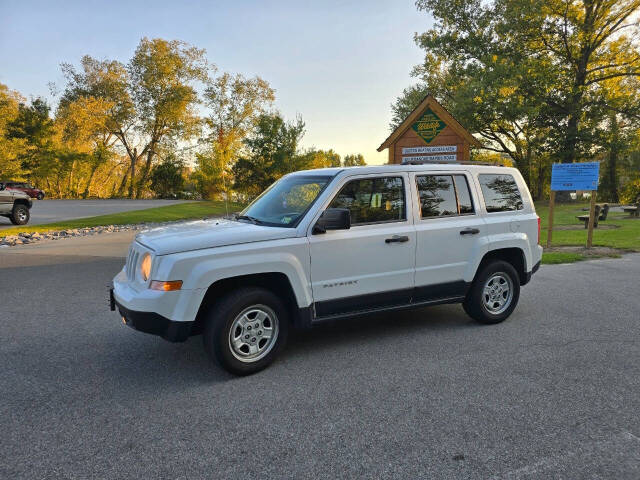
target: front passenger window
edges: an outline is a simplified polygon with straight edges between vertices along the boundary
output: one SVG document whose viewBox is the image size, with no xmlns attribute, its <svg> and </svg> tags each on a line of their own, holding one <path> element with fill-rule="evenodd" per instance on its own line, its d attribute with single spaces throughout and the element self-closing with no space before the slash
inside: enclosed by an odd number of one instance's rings
<svg viewBox="0 0 640 480">
<path fill-rule="evenodd" d="M 379 177 L 353 180 L 346 184 L 331 202 L 328 208 L 347 208 L 351 211 L 351 226 L 375 223 L 401 221 L 406 219 L 404 184 L 402 177 Z"/>
</svg>

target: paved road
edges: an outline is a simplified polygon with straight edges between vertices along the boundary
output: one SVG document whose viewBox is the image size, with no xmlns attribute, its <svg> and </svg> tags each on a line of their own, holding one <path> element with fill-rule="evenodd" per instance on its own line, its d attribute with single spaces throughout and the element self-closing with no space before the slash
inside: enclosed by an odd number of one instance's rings
<svg viewBox="0 0 640 480">
<path fill-rule="evenodd" d="M 107 308 L 106 285 L 123 263 L 123 258 L 90 256 L 73 245 L 54 251 L 28 246 L 10 253 L 0 252 L 0 433 L 0 478 L 299 478 L 622 479 L 640 479 L 640 294 L 640 255 L 629 255 L 620 260 L 598 260 L 566 266 L 544 266 L 524 290 L 519 308 L 506 323 L 482 327 L 470 321 L 459 306 L 442 306 L 411 312 L 342 322 L 295 334 L 280 360 L 253 377 L 234 378 L 209 362 L 197 337 L 178 345 L 128 329 Z M 114 256 L 125 243 L 124 237 L 114 237 Z"/>
<path fill-rule="evenodd" d="M 184 202 L 183 200 L 128 200 L 124 199 L 106 200 L 54 200 L 46 199 L 42 201 L 34 200 L 29 225 L 36 225 L 79 218 L 150 208 L 169 205 Z M 13 227 L 9 219 L 0 216 L 0 231 L 4 228 Z"/>
</svg>

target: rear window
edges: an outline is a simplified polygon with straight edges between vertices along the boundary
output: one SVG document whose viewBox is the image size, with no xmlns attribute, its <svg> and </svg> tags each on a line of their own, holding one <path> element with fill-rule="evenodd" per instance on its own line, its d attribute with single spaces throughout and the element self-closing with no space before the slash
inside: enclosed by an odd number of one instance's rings
<svg viewBox="0 0 640 480">
<path fill-rule="evenodd" d="M 487 212 L 492 213 L 496 212 L 520 210 L 523 209 L 523 203 L 521 195 L 513 176 L 504 174 L 481 174 L 478 176 Z"/>
</svg>

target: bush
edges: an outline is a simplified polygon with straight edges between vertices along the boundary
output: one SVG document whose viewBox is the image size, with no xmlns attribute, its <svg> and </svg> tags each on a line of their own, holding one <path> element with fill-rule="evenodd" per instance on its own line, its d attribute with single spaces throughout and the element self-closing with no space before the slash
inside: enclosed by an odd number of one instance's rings
<svg viewBox="0 0 640 480">
<path fill-rule="evenodd" d="M 626 184 L 622 191 L 620 195 L 620 199 L 622 203 L 627 204 L 631 204 L 635 203 L 640 202 L 640 179 L 636 179 Z"/>
</svg>

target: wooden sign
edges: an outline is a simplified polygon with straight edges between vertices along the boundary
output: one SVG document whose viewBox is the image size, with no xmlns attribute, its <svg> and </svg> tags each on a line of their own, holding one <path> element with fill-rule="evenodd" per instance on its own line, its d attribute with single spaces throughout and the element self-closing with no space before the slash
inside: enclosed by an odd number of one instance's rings
<svg viewBox="0 0 640 480">
<path fill-rule="evenodd" d="M 445 145 L 441 146 L 415 147 L 402 148 L 402 155 L 414 154 L 418 154 L 429 153 L 429 154 L 436 153 L 453 153 L 457 152 L 457 145 Z"/>
<path fill-rule="evenodd" d="M 446 126 L 446 123 L 439 118 L 430 108 L 428 108 L 417 121 L 413 123 L 412 128 L 426 143 L 430 143 Z"/>
<path fill-rule="evenodd" d="M 388 148 L 390 164 L 400 164 L 404 162 L 445 162 L 466 161 L 470 159 L 470 147 L 481 147 L 480 143 L 441 106 L 433 97 L 428 95 L 423 100 L 391 134 L 379 147 L 378 152 Z"/>
</svg>

